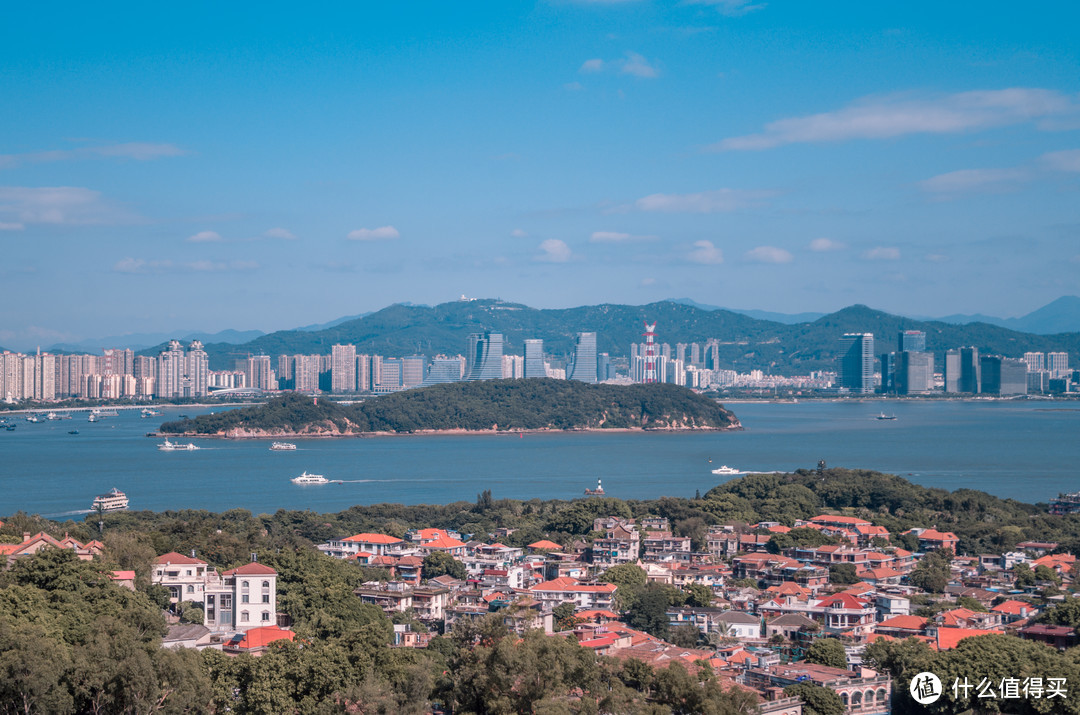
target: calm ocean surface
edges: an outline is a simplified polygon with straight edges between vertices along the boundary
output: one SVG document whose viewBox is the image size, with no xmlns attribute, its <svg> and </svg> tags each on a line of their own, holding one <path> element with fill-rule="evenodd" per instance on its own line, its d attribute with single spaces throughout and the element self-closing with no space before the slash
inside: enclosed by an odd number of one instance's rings
<svg viewBox="0 0 1080 715">
<path fill-rule="evenodd" d="M 198 414 L 195 408 L 163 408 L 164 417 L 141 419 L 136 409 L 89 424 L 84 413 L 71 420 L 27 423 L 20 415 L 16 431 L 0 431 L 0 516 L 20 510 L 54 516 L 87 509 L 94 496 L 115 486 L 129 495 L 132 509 L 200 508 L 217 511 L 241 507 L 261 514 L 283 508 L 335 512 L 353 505 L 384 502 L 437 503 L 474 499 L 481 490 L 490 489 L 496 498 L 577 498 L 600 477 L 608 495 L 623 498 L 690 497 L 728 479 L 709 471 L 724 464 L 744 470 L 771 471 L 814 467 L 820 458 L 832 466 L 873 469 L 898 474 L 920 484 L 951 489 L 972 488 L 1029 502 L 1045 501 L 1063 491 L 1080 490 L 1080 402 L 1000 402 L 978 401 L 891 402 L 885 407 L 897 420 L 877 421 L 883 403 L 842 401 L 787 404 L 739 403 L 729 405 L 746 427 L 743 432 L 666 434 L 612 433 L 384 437 L 297 441 L 296 452 L 269 452 L 270 441 L 193 440 L 203 448 L 192 452 L 159 452 L 156 440 L 142 435 L 181 413 Z M 305 470 L 348 483 L 299 487 L 288 481 Z"/>
</svg>

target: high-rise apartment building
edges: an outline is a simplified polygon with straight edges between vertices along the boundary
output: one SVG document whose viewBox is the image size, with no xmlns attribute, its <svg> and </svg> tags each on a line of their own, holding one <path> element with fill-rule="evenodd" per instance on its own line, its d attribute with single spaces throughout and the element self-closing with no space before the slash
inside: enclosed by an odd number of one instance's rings
<svg viewBox="0 0 1080 715">
<path fill-rule="evenodd" d="M 523 356 L 515 355 L 504 355 L 502 365 L 502 379 L 516 379 L 524 377 L 524 368 L 525 360 Z"/>
<path fill-rule="evenodd" d="M 375 392 L 395 392 L 402 389 L 402 382 L 403 364 L 401 358 L 383 358 L 381 362 L 379 383 L 374 388 Z"/>
<path fill-rule="evenodd" d="M 166 349 L 159 353 L 157 361 L 158 379 L 156 383 L 157 396 L 164 398 L 188 398 L 208 395 L 209 379 L 208 356 L 199 340 L 193 341 L 186 351 L 179 341 L 171 339 Z"/>
<path fill-rule="evenodd" d="M 719 341 L 714 338 L 707 340 L 705 351 L 705 368 L 711 370 L 716 370 L 720 368 L 719 347 Z"/>
<path fill-rule="evenodd" d="M 543 352 L 543 340 L 539 339 L 526 339 L 524 342 L 524 378 L 541 378 L 547 376 Z"/>
<path fill-rule="evenodd" d="M 597 383 L 597 337 L 595 332 L 582 332 L 577 335 L 572 369 L 568 371 L 570 379 L 590 383 Z"/>
<path fill-rule="evenodd" d="M 897 389 L 896 375 L 899 363 L 898 354 L 894 352 L 880 354 L 881 393 L 892 394 L 896 393 Z"/>
<path fill-rule="evenodd" d="M 1047 355 L 1047 367 L 1053 378 L 1065 376 L 1069 373 L 1069 361 L 1067 352 L 1049 352 Z"/>
<path fill-rule="evenodd" d="M 360 392 L 370 391 L 373 389 L 372 366 L 372 357 L 368 355 L 358 355 L 356 358 L 356 389 Z"/>
<path fill-rule="evenodd" d="M 294 355 L 292 360 L 293 372 L 293 389 L 298 392 L 313 393 L 319 391 L 319 379 L 321 364 L 320 355 Z"/>
<path fill-rule="evenodd" d="M 273 373 L 271 366 L 271 359 L 269 355 L 252 355 L 247 358 L 244 372 L 247 383 L 251 388 L 262 390 L 276 390 L 278 386 L 275 384 L 271 385 Z"/>
<path fill-rule="evenodd" d="M 613 378 L 614 377 L 610 355 L 607 352 L 598 354 L 597 365 L 597 374 L 598 380 L 602 382 Z"/>
<path fill-rule="evenodd" d="M 503 335 L 499 333 L 471 334 L 468 339 L 469 352 L 467 358 L 469 365 L 469 371 L 466 379 L 471 381 L 475 380 L 498 379 L 502 378 Z"/>
<path fill-rule="evenodd" d="M 840 387 L 845 388 L 854 393 L 866 394 L 873 391 L 874 337 L 872 333 L 849 333 L 841 336 L 841 354 Z"/>
<path fill-rule="evenodd" d="M 424 382 L 427 361 L 426 356 L 422 355 L 415 355 L 402 358 L 402 379 L 401 384 L 403 389 L 407 389 L 419 386 Z"/>
<path fill-rule="evenodd" d="M 1046 369 L 1046 362 L 1044 353 L 1038 352 L 1025 352 L 1023 359 L 1027 366 L 1027 371 L 1032 372 L 1041 371 Z"/>
<path fill-rule="evenodd" d="M 463 356 L 448 357 L 439 355 L 434 358 L 423 384 L 424 386 L 461 381 L 464 375 L 465 361 Z"/>
<path fill-rule="evenodd" d="M 690 345 L 690 364 L 696 367 L 702 367 L 702 353 L 700 344 L 695 342 Z"/>
<path fill-rule="evenodd" d="M 331 391 L 335 393 L 349 393 L 357 391 L 357 358 L 355 345 L 344 345 L 338 344 L 332 346 L 331 355 Z"/>
</svg>

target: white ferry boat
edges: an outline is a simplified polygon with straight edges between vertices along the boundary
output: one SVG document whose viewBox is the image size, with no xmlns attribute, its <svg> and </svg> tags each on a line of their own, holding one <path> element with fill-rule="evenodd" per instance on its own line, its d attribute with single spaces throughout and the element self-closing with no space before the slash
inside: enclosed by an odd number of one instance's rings
<svg viewBox="0 0 1080 715">
<path fill-rule="evenodd" d="M 743 471 L 736 468 L 731 467 L 724 465 L 711 471 L 713 474 L 722 475 L 734 475 L 743 474 Z"/>
<path fill-rule="evenodd" d="M 96 497 L 91 506 L 92 511 L 111 511 L 124 510 L 128 508 L 129 501 L 125 494 L 114 487 L 110 492 Z"/>
<path fill-rule="evenodd" d="M 297 449 L 296 445 L 292 443 L 282 442 L 273 442 L 269 449 L 272 451 L 293 451 Z"/>
<path fill-rule="evenodd" d="M 141 417 L 144 418 L 152 417 L 161 416 L 162 413 L 148 408 L 143 408 L 141 411 Z"/>
<path fill-rule="evenodd" d="M 295 484 L 326 484 L 331 482 L 322 475 L 309 474 L 305 471 L 302 474 L 290 480 Z"/>
<path fill-rule="evenodd" d="M 164 443 L 158 444 L 158 449 L 162 451 L 192 451 L 200 449 L 200 447 L 192 443 L 187 443 L 183 444 L 170 442 L 168 438 L 166 438 Z"/>
</svg>

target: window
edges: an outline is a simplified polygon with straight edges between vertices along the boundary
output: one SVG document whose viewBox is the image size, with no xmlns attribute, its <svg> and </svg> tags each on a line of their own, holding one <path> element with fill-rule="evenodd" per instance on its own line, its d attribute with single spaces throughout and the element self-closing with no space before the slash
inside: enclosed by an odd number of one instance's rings
<svg viewBox="0 0 1080 715">
<path fill-rule="evenodd" d="M 249 581 L 245 580 L 241 582 L 241 588 L 245 590 L 249 588 Z"/>
<path fill-rule="evenodd" d="M 270 582 L 268 581 L 263 581 L 262 584 L 262 588 L 265 589 L 269 589 L 270 587 Z"/>
<path fill-rule="evenodd" d="M 190 577 L 192 575 L 192 571 L 191 569 L 187 569 L 185 572 L 185 575 Z"/>
<path fill-rule="evenodd" d="M 246 610 L 242 610 L 240 616 L 241 614 L 241 622 L 244 623 L 248 622 L 249 618 L 249 612 Z"/>
<path fill-rule="evenodd" d="M 270 621 L 270 614 L 268 611 L 264 611 L 263 613 L 262 611 L 262 622 L 266 622 Z"/>
<path fill-rule="evenodd" d="M 221 596 L 221 608 L 224 610 L 228 610 L 232 608 L 232 596 L 225 594 Z"/>
<path fill-rule="evenodd" d="M 249 602 L 249 595 L 245 593 L 241 595 L 241 603 L 245 603 L 245 604 Z"/>
<path fill-rule="evenodd" d="M 267 604 L 271 603 L 270 602 L 270 598 L 269 594 L 263 594 L 262 597 L 262 603 Z"/>
<path fill-rule="evenodd" d="M 194 593 L 194 586 L 189 584 L 188 586 L 187 584 L 187 592 L 190 593 Z"/>
</svg>

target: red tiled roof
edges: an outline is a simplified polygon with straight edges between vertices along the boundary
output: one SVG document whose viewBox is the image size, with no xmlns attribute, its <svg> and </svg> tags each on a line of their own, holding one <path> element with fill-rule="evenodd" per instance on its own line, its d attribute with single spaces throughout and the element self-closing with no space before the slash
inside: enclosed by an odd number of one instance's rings
<svg viewBox="0 0 1080 715">
<path fill-rule="evenodd" d="M 935 529 L 926 529 L 917 537 L 921 540 L 938 541 L 955 541 L 959 539 L 953 532 L 941 532 Z"/>
<path fill-rule="evenodd" d="M 964 628 L 939 628 L 937 631 L 937 638 L 936 643 L 938 650 L 948 650 L 956 647 L 961 640 L 968 637 L 974 637 L 999 633 L 1001 631 L 993 631 Z"/>
<path fill-rule="evenodd" d="M 897 628 L 915 631 L 920 631 L 927 625 L 927 619 L 918 616 L 910 615 L 898 615 L 885 620 L 877 624 L 877 628 Z"/>
<path fill-rule="evenodd" d="M 195 565 L 201 565 L 206 566 L 207 562 L 175 552 L 171 552 L 161 555 L 155 559 L 155 564 Z"/>
<path fill-rule="evenodd" d="M 438 548 L 447 549 L 464 547 L 465 543 L 448 536 L 442 536 L 427 542 L 424 546 L 430 548 Z"/>
<path fill-rule="evenodd" d="M 116 571 L 112 571 L 110 577 L 113 580 L 133 580 L 137 577 L 135 571 L 131 570 L 118 570 Z"/>
<path fill-rule="evenodd" d="M 866 524 L 869 525 L 868 521 L 854 517 L 844 516 L 820 515 L 813 518 L 809 521 L 817 523 L 830 523 L 856 525 Z"/>
<path fill-rule="evenodd" d="M 392 536 L 375 533 L 362 533 L 350 537 L 346 537 L 343 541 L 379 544 L 391 544 L 400 543 L 404 540 Z"/>
<path fill-rule="evenodd" d="M 273 568 L 259 563 L 253 562 L 224 572 L 225 575 L 276 575 L 277 573 Z"/>
<path fill-rule="evenodd" d="M 1017 616 L 1021 615 L 1022 609 L 1026 608 L 1029 613 L 1033 612 L 1036 608 L 1031 604 L 1023 601 L 1013 600 L 1008 600 L 997 605 L 990 609 L 992 612 L 1006 613 Z"/>
<path fill-rule="evenodd" d="M 767 531 L 774 533 L 789 533 L 792 529 L 784 525 L 775 525 L 768 527 Z"/>
<path fill-rule="evenodd" d="M 528 548 L 539 549 L 558 550 L 562 548 L 561 545 L 549 540 L 541 540 L 528 545 Z"/>
<path fill-rule="evenodd" d="M 282 629 L 276 626 L 255 627 L 249 630 L 245 633 L 243 638 L 237 645 L 237 647 L 247 649 L 263 647 L 273 642 L 284 639 L 292 641 L 296 638 L 294 632 Z"/>
</svg>

